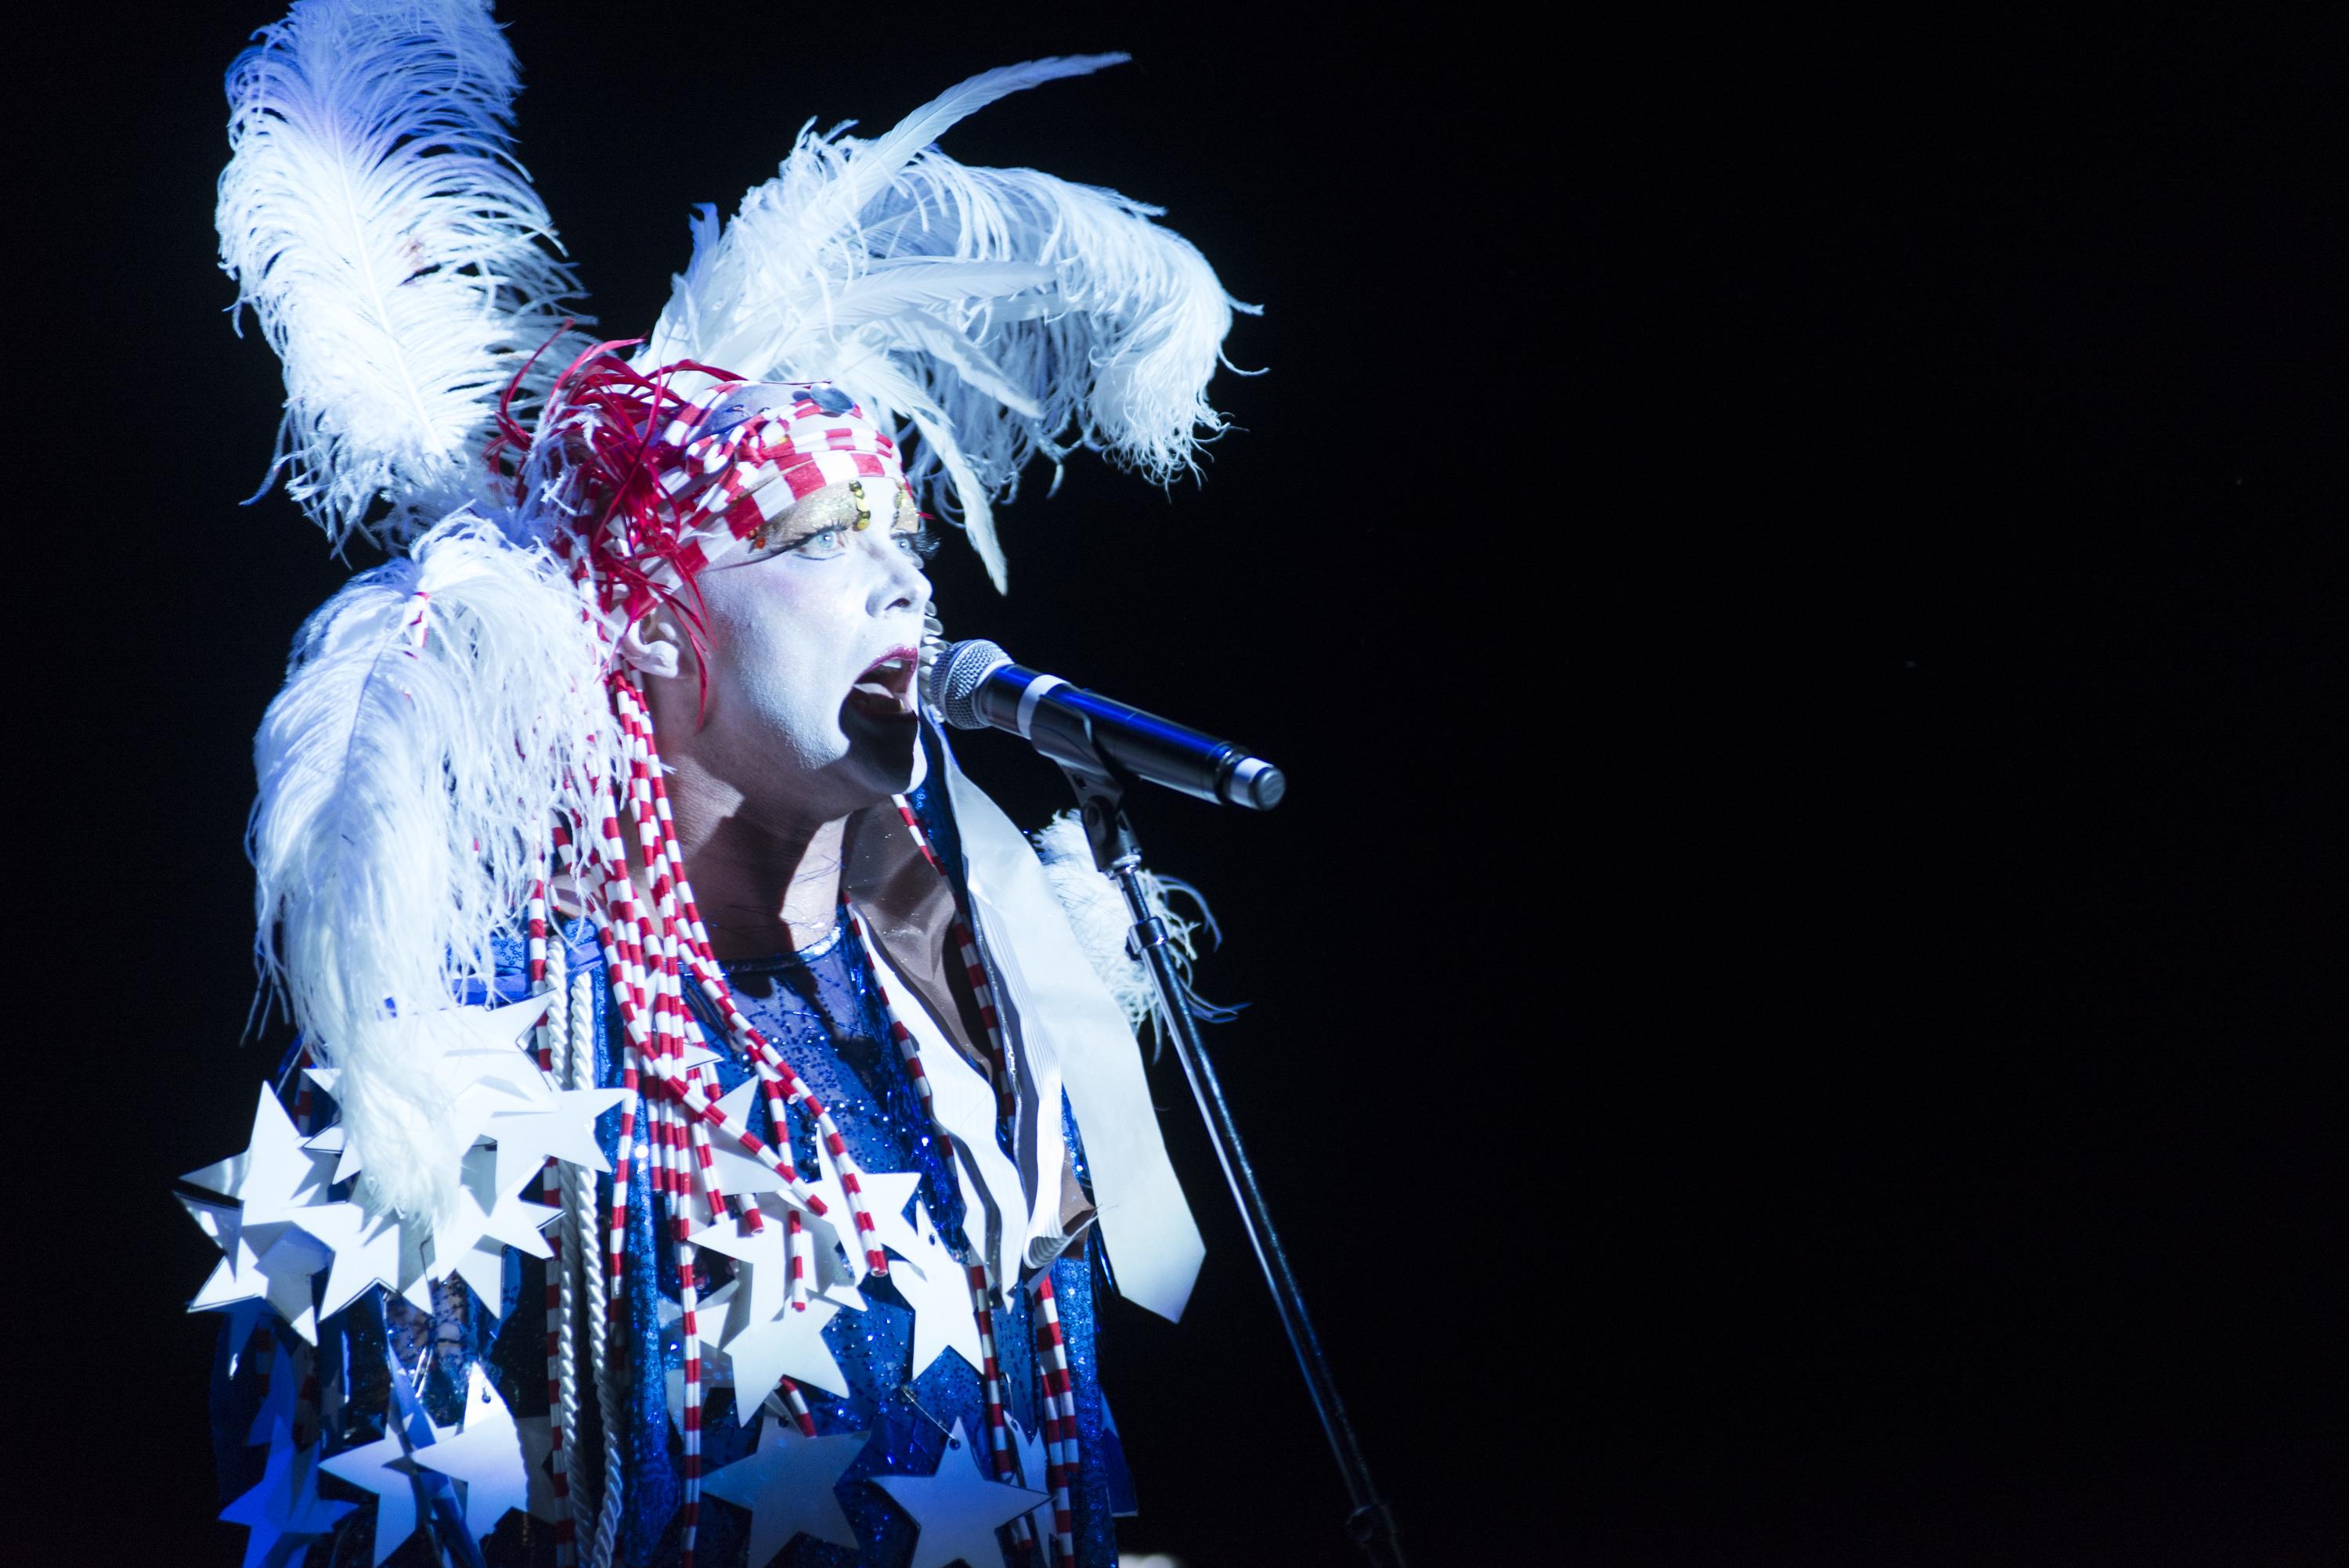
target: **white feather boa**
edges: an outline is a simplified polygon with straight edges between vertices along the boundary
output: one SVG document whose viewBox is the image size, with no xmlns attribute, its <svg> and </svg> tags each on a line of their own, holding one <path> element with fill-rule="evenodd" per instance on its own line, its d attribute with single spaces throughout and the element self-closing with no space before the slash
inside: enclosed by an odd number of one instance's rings
<svg viewBox="0 0 2349 1568">
<path fill-rule="evenodd" d="M 956 121 L 1011 92 L 1124 60 L 1107 55 L 1034 61 L 971 77 L 873 140 L 803 130 L 775 178 L 750 191 L 722 229 L 709 208 L 694 225 L 695 253 L 639 358 L 649 366 L 690 357 L 756 380 L 834 379 L 885 420 L 905 419 L 915 428 L 908 477 L 930 487 L 941 511 L 959 517 L 999 590 L 1006 565 L 993 529 L 991 500 L 1012 495 L 1020 468 L 1039 451 L 1056 461 L 1076 445 L 1101 449 L 1162 482 L 1189 466 L 1198 439 L 1223 425 L 1205 395 L 1236 307 L 1194 246 L 1149 221 L 1159 210 L 1032 170 L 966 168 L 928 145 Z"/>
<path fill-rule="evenodd" d="M 563 300 L 579 290 L 570 267 L 550 252 L 554 227 L 512 150 L 511 117 L 519 68 L 484 0 L 304 0 L 235 61 L 228 76 L 232 157 L 218 188 L 221 259 L 284 365 L 288 395 L 273 469 L 338 547 L 355 531 L 399 544 L 482 490 L 481 455 L 499 397 L 517 370 L 560 329 Z M 519 400 L 529 410 L 574 351 L 558 343 L 541 355 Z M 380 497 L 391 502 L 388 518 L 368 520 Z"/>
<path fill-rule="evenodd" d="M 1156 993 L 1147 967 L 1126 944 L 1133 923 L 1123 894 L 1112 879 L 1096 869 L 1080 817 L 1069 810 L 1057 816 L 1032 839 L 1053 893 L 1066 914 L 1086 961 L 1124 1014 L 1129 1026 L 1139 1032 L 1146 1021 L 1158 1029 Z M 1200 923 L 1174 914 L 1168 903 L 1169 885 L 1146 870 L 1140 873 L 1145 903 L 1165 926 L 1177 969 L 1186 976 L 1196 954 L 1195 938 Z M 1177 883 L 1194 901 L 1196 892 Z"/>
<path fill-rule="evenodd" d="M 248 839 L 255 871 L 259 960 L 324 1064 L 340 1070 L 336 1094 L 376 1205 L 419 1216 L 443 1212 L 458 1169 L 435 1133 L 450 1109 L 432 1062 L 442 1048 L 429 1024 L 464 982 L 491 973 L 490 937 L 514 921 L 530 891 L 539 833 L 558 811 L 576 816 L 585 789 L 606 775 L 594 736 L 607 731 L 597 647 L 574 591 L 544 552 L 511 545 L 492 526 L 462 515 L 426 533 L 409 556 L 353 579 L 301 631 L 285 686 L 268 709 L 254 745 L 259 789 Z"/>
</svg>

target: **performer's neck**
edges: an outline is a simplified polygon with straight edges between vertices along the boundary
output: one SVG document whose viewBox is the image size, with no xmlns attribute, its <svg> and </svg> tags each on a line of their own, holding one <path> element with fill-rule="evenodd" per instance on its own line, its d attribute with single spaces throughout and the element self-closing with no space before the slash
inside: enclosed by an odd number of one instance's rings
<svg viewBox="0 0 2349 1568">
<path fill-rule="evenodd" d="M 831 934 L 837 923 L 847 818 L 819 819 L 747 801 L 739 790 L 702 770 L 688 756 L 667 775 L 667 789 L 686 868 L 716 956 L 721 960 L 758 957 L 815 945 Z"/>
</svg>

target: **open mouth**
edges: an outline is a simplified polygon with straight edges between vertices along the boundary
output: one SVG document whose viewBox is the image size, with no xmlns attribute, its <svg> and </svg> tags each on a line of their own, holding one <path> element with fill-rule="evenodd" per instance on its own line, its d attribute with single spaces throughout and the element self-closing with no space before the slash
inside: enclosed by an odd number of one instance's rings
<svg viewBox="0 0 2349 1568">
<path fill-rule="evenodd" d="M 915 686 L 918 656 L 916 649 L 902 646 L 889 651 L 866 669 L 852 686 L 848 704 L 862 712 L 879 717 L 910 716 L 915 710 Z"/>
</svg>

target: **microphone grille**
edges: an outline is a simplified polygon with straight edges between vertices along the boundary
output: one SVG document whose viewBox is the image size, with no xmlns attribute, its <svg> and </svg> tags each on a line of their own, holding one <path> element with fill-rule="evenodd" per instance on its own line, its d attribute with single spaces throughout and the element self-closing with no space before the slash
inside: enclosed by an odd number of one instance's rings
<svg viewBox="0 0 2349 1568">
<path fill-rule="evenodd" d="M 936 703 L 949 726 L 968 729 L 986 727 L 986 721 L 977 713 L 976 696 L 988 673 L 1013 661 L 999 645 L 987 639 L 969 639 L 951 645 L 941 653 L 934 668 L 932 683 Z"/>
</svg>

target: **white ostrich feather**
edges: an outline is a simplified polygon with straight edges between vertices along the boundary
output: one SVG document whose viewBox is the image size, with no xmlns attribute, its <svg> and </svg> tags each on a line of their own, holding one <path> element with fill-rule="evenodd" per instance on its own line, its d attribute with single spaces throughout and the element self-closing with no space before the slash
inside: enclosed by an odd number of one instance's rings
<svg viewBox="0 0 2349 1568">
<path fill-rule="evenodd" d="M 909 477 L 929 488 L 940 511 L 962 521 L 999 590 L 1006 572 L 992 521 L 992 502 L 1013 496 L 1020 469 L 1040 452 L 1055 462 L 1078 445 L 1103 451 L 1163 483 L 1190 466 L 1197 442 L 1222 427 L 1205 394 L 1237 305 L 1194 246 L 1151 221 L 1159 210 L 1032 170 L 967 168 L 928 145 L 957 119 L 1013 91 L 1121 62 L 1124 55 L 1036 60 L 973 77 L 872 141 L 804 129 L 775 178 L 751 191 L 723 228 L 706 208 L 693 225 L 695 251 L 641 356 L 648 366 L 689 357 L 756 380 L 835 380 L 883 419 L 910 424 Z"/>
<path fill-rule="evenodd" d="M 1137 1031 L 1147 1020 L 1156 1026 L 1157 1004 L 1154 986 L 1145 964 L 1126 944 L 1133 923 L 1123 895 L 1113 881 L 1096 869 L 1081 819 L 1074 811 L 1063 811 L 1033 837 L 1050 883 L 1092 968 Z M 1140 874 L 1145 903 L 1166 928 L 1177 968 L 1186 978 L 1195 954 L 1195 936 L 1201 924 L 1174 914 L 1168 903 L 1169 884 L 1146 870 Z M 1182 884 L 1174 884 L 1196 900 L 1196 893 Z"/>
<path fill-rule="evenodd" d="M 574 590 L 544 551 L 509 544 L 492 525 L 461 515 L 424 534 L 409 555 L 353 579 L 311 618 L 299 635 L 285 686 L 269 708 L 254 744 L 259 789 L 247 843 L 257 874 L 258 958 L 325 1064 L 341 1071 L 336 1092 L 376 1206 L 421 1217 L 445 1212 L 458 1171 L 437 1135 L 450 1110 L 429 1020 L 465 982 L 492 973 L 491 935 L 514 919 L 529 892 L 538 831 L 605 774 L 593 736 L 605 727 L 596 645 Z"/>
<path fill-rule="evenodd" d="M 284 365 L 287 397 L 273 470 L 339 548 L 352 532 L 398 544 L 481 492 L 481 456 L 497 402 L 516 371 L 562 327 L 562 300 L 579 292 L 571 267 L 553 253 L 554 227 L 512 150 L 511 122 L 518 67 L 484 0 L 303 0 L 236 60 L 228 76 L 232 158 L 221 179 L 217 216 L 222 261 Z M 575 350 L 559 342 L 542 353 L 519 400 L 529 410 Z M 389 515 L 369 520 L 379 500 L 389 501 Z"/>
</svg>

